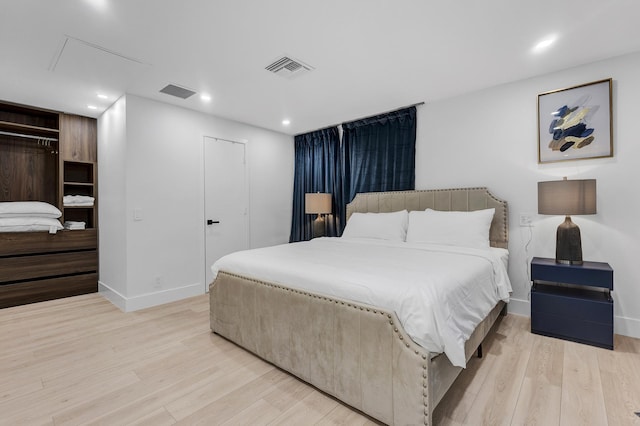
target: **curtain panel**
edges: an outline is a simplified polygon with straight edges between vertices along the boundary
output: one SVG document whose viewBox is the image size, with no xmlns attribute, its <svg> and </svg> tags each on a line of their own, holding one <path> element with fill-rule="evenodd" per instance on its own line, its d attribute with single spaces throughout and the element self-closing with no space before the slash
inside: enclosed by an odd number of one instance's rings
<svg viewBox="0 0 640 426">
<path fill-rule="evenodd" d="M 312 193 L 319 192 L 332 194 L 332 214 L 325 216 L 326 226 L 326 236 L 336 236 L 340 226 L 336 209 L 342 201 L 340 146 L 339 134 L 337 126 L 300 135 L 296 135 L 294 139 L 295 152 L 294 171 L 293 208 L 290 242 L 304 241 L 312 238 L 315 215 L 305 214 L 305 193 Z"/>
<path fill-rule="evenodd" d="M 415 189 L 415 152 L 416 130 L 416 107 L 409 107 L 404 109 L 342 124 L 343 132 L 341 154 L 343 161 L 343 200 L 338 211 L 340 224 L 345 224 L 346 206 L 359 192 L 368 192 L 410 190 Z"/>
</svg>

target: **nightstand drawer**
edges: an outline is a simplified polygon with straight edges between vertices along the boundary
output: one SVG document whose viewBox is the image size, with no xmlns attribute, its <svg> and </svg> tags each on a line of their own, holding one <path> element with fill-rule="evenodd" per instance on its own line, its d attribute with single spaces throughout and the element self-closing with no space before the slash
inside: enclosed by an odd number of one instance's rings
<svg viewBox="0 0 640 426">
<path fill-rule="evenodd" d="M 599 287 L 613 290 L 613 271 L 609 265 L 601 262 L 585 262 L 581 265 L 569 265 L 556 263 L 554 259 L 533 258 L 531 265 L 531 281 L 543 281 L 576 284 L 587 286 Z"/>
<path fill-rule="evenodd" d="M 613 317 L 613 303 L 604 292 L 595 292 L 574 288 L 570 288 L 541 284 L 537 284 L 531 294 L 531 310 L 536 313 L 558 315 L 577 320 L 599 323 L 612 323 Z"/>
<path fill-rule="evenodd" d="M 606 324 L 575 319 L 564 315 L 557 315 L 539 312 L 531 316 L 531 331 L 536 334 L 559 338 L 593 345 L 609 349 L 613 349 L 613 323 Z"/>
</svg>

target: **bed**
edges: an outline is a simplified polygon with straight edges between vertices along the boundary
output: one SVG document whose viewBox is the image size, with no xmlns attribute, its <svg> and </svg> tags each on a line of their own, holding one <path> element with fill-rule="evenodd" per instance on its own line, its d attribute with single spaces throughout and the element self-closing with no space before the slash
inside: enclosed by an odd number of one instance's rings
<svg viewBox="0 0 640 426">
<path fill-rule="evenodd" d="M 216 278 L 210 286 L 210 322 L 212 331 L 374 418 L 388 424 L 430 424 L 433 411 L 462 369 L 460 360 L 452 362 L 444 352 L 425 349 L 428 345 L 416 343 L 402 324 L 408 324 L 398 316 L 398 310 L 346 298 L 328 291 L 311 291 L 297 283 L 285 284 L 266 275 L 255 274 L 230 266 L 216 269 Z M 462 188 L 457 189 L 388 192 L 359 194 L 347 207 L 347 218 L 356 213 L 378 213 L 432 209 L 438 211 L 472 211 L 495 208 L 488 236 L 491 247 L 506 249 L 508 241 L 507 203 L 495 197 L 485 188 Z M 505 302 L 499 299 L 462 342 L 463 363 L 473 356 L 499 315 L 505 312 Z"/>
</svg>

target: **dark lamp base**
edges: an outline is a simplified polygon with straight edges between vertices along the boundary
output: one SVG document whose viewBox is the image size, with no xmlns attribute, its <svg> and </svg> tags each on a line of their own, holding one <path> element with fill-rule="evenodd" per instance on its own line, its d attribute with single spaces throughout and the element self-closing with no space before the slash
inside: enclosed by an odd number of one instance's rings
<svg viewBox="0 0 640 426">
<path fill-rule="evenodd" d="M 583 264 L 580 229 L 576 224 L 572 222 L 570 216 L 566 216 L 565 221 L 558 226 L 556 237 L 556 262 L 563 264 Z"/>
<path fill-rule="evenodd" d="M 580 260 L 570 260 L 556 259 L 556 263 L 570 265 L 582 265 L 584 261 Z"/>
<path fill-rule="evenodd" d="M 313 222 L 313 226 L 312 237 L 313 238 L 323 237 L 326 236 L 325 219 L 319 215 L 318 216 Z"/>
</svg>

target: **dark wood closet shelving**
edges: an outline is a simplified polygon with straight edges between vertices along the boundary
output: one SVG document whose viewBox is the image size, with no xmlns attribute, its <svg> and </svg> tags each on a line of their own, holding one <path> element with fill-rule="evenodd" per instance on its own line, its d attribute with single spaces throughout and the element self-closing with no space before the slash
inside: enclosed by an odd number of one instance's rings
<svg viewBox="0 0 640 426">
<path fill-rule="evenodd" d="M 60 121 L 59 117 L 60 113 L 53 111 L 28 107 L 10 103 L 0 103 L 0 128 L 18 130 L 33 133 L 43 132 L 48 133 L 59 133 L 59 125 Z"/>
<path fill-rule="evenodd" d="M 10 131 L 18 133 L 18 132 L 22 133 L 31 134 L 35 136 L 41 135 L 45 136 L 49 136 L 49 135 L 57 137 L 59 133 L 59 129 L 48 128 L 30 125 L 11 122 L 4 121 L 0 121 L 0 130 Z"/>
<path fill-rule="evenodd" d="M 64 213 L 60 220 L 85 221 L 86 230 L 59 231 L 55 234 L 39 232 L 0 233 L 0 308 L 93 292 L 97 292 L 98 267 L 97 216 L 97 123 L 95 119 L 4 102 L 0 102 L 0 201 L 45 201 L 58 207 Z M 87 195 L 95 198 L 94 206 L 63 206 L 63 195 Z"/>
<path fill-rule="evenodd" d="M 95 163 L 86 161 L 72 161 L 62 160 L 63 177 L 62 190 L 63 195 L 81 195 L 95 197 L 96 192 L 95 185 L 96 178 L 95 169 Z M 93 207 L 81 206 L 63 206 L 65 220 L 80 221 L 85 222 L 88 228 L 94 228 L 96 221 L 96 202 Z"/>
</svg>

